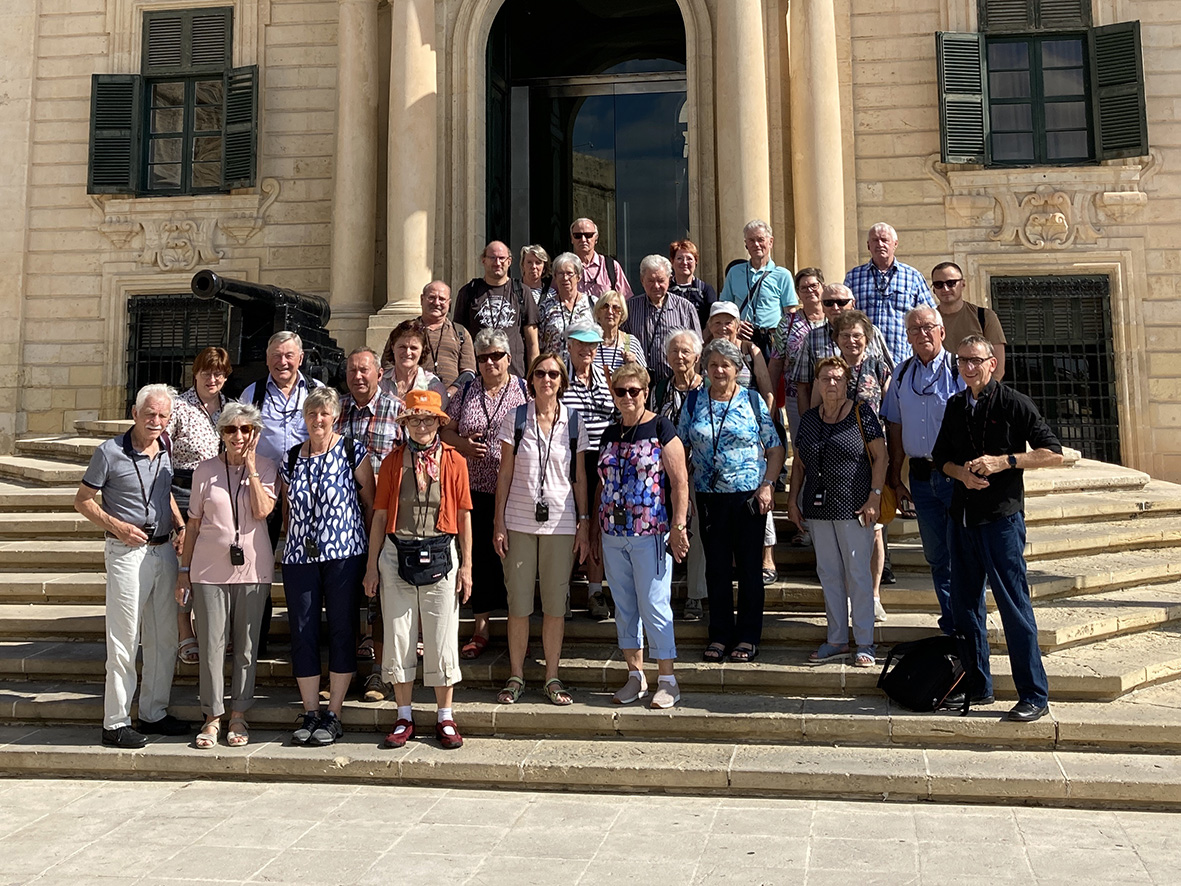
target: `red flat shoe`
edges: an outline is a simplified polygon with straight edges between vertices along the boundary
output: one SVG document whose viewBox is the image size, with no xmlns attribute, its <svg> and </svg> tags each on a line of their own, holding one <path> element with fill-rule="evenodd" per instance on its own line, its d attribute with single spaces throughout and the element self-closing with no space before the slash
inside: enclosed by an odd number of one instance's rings
<svg viewBox="0 0 1181 886">
<path fill-rule="evenodd" d="M 460 748 L 463 744 L 463 740 L 453 719 L 436 722 L 435 730 L 436 735 L 440 742 L 442 747 L 449 750 Z M 450 734 L 445 731 L 448 726 L 454 731 Z"/>
<path fill-rule="evenodd" d="M 395 724 L 394 730 L 389 733 L 385 739 L 385 746 L 388 748 L 399 748 L 404 747 L 409 740 L 414 736 L 414 725 L 412 721 L 404 719 L 398 719 Z M 398 727 L 405 727 L 400 733 Z"/>
<path fill-rule="evenodd" d="M 470 641 L 461 648 L 460 655 L 461 659 L 468 660 L 473 660 L 478 658 L 485 650 L 489 644 L 489 638 L 474 634 Z"/>
</svg>

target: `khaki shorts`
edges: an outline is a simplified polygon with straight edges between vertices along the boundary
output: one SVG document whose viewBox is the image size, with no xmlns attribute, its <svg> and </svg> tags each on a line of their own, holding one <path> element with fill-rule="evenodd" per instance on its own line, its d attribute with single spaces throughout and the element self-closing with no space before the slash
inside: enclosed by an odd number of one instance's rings
<svg viewBox="0 0 1181 886">
<path fill-rule="evenodd" d="M 540 584 L 542 611 L 547 616 L 565 617 L 573 559 L 574 535 L 536 535 L 508 530 L 509 551 L 504 563 L 509 615 L 513 617 L 528 617 L 533 613 L 535 584 Z"/>
</svg>

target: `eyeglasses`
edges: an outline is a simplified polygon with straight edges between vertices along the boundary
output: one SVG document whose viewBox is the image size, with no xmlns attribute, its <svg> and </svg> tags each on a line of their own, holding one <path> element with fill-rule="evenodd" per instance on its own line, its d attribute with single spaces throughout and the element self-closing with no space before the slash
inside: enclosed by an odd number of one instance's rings
<svg viewBox="0 0 1181 886">
<path fill-rule="evenodd" d="M 222 428 L 222 434 L 226 436 L 233 436 L 239 434 L 249 435 L 253 433 L 254 429 L 252 425 L 233 425 Z"/>
<path fill-rule="evenodd" d="M 623 309 L 621 306 L 613 303 L 608 303 L 603 305 L 599 310 L 603 313 L 621 313 Z"/>
<path fill-rule="evenodd" d="M 532 374 L 534 379 L 539 380 L 547 378 L 551 380 L 557 380 L 561 378 L 562 373 L 558 370 L 553 370 L 535 369 Z"/>
<path fill-rule="evenodd" d="M 853 299 L 822 299 L 822 305 L 826 307 L 834 307 L 838 306 L 842 307 L 851 303 Z"/>
<path fill-rule="evenodd" d="M 926 324 L 926 325 L 907 327 L 907 333 L 913 335 L 919 335 L 930 336 L 938 328 L 942 328 L 935 324 Z"/>
<path fill-rule="evenodd" d="M 823 289 L 823 284 L 818 282 L 814 282 L 809 284 L 805 284 L 800 287 L 801 291 L 818 291 Z"/>
<path fill-rule="evenodd" d="M 865 334 L 858 332 L 842 332 L 837 335 L 839 341 L 859 342 L 865 340 Z"/>
<path fill-rule="evenodd" d="M 476 360 L 480 363 L 491 363 L 498 362 L 507 356 L 506 352 L 499 351 L 497 352 L 491 352 L 477 355 Z"/>
<path fill-rule="evenodd" d="M 438 417 L 431 416 L 427 417 L 413 417 L 406 419 L 406 424 L 421 428 L 428 426 L 439 421 Z"/>
<path fill-rule="evenodd" d="M 597 236 L 597 232 L 573 232 L 571 236 L 575 239 L 589 239 Z"/>
<path fill-rule="evenodd" d="M 555 276 L 563 278 L 574 278 L 578 276 L 577 272 L 572 270 L 563 270 L 555 272 Z"/>
<path fill-rule="evenodd" d="M 982 366 L 982 364 L 994 358 L 991 357 L 967 357 L 957 356 L 956 361 L 961 366 L 976 369 Z"/>
<path fill-rule="evenodd" d="M 623 398 L 625 397 L 633 399 L 639 398 L 644 392 L 644 388 L 634 387 L 613 387 L 612 390 L 617 397 Z"/>
<path fill-rule="evenodd" d="M 958 284 L 962 282 L 963 278 L 957 278 L 949 280 L 933 281 L 932 287 L 938 290 L 954 288 Z"/>
<path fill-rule="evenodd" d="M 226 371 L 218 369 L 206 369 L 201 371 L 212 379 L 224 379 L 228 377 L 228 373 Z"/>
<path fill-rule="evenodd" d="M 507 255 L 499 256 L 494 255 L 484 256 L 492 262 L 499 263 L 511 261 L 511 256 Z"/>
</svg>

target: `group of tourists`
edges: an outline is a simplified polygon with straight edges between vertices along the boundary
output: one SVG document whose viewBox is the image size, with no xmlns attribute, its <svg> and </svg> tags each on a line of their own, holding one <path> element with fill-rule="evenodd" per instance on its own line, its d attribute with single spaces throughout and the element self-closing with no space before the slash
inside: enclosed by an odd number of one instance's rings
<svg viewBox="0 0 1181 886">
<path fill-rule="evenodd" d="M 559 674 L 572 571 L 585 571 L 590 616 L 613 617 L 629 676 L 612 700 L 668 709 L 679 702 L 671 579 L 675 563 L 686 563 L 687 595 L 681 618 L 708 619 L 706 662 L 750 663 L 759 656 L 766 584 L 776 581 L 774 499 L 790 437 L 793 453 L 786 502 L 793 543 L 813 545 L 828 623 L 827 637 L 809 660 L 875 665 L 874 623 L 885 618 L 878 591 L 889 564 L 883 529 L 895 506 L 914 507 L 946 634 L 961 636 L 973 703 L 992 702 L 984 601 L 986 582 L 998 602 L 1019 697 L 1009 719 L 1032 720 L 1045 714 L 1048 696 L 1025 572 L 1022 470 L 1061 462 L 1061 447 L 1027 397 L 1002 384 L 1005 339 L 994 312 L 965 302 L 963 272 L 951 261 L 936 265 L 930 279 L 894 258 L 898 235 L 883 223 L 868 232 L 870 261 L 830 284 L 819 267 L 790 272 L 774 264 L 772 229 L 756 219 L 743 230 L 749 259 L 728 267 L 720 295 L 696 276 L 698 248 L 687 238 L 641 260 L 637 296 L 618 262 L 597 252 L 597 226 L 583 217 L 571 225 L 571 251 L 552 258 L 537 244 L 520 250 L 521 277 L 511 277 L 512 253 L 495 240 L 480 255 L 484 273 L 452 294 L 441 280 L 423 288 L 420 315 L 394 328 L 381 355 L 364 346 L 348 354 L 345 395 L 301 373 L 303 343 L 293 332 L 276 332 L 267 346 L 268 374 L 231 401 L 221 391 L 232 368 L 225 350 L 209 347 L 196 358 L 189 391 L 149 384 L 137 393 L 130 431 L 98 447 L 79 489 L 76 508 L 106 531 L 108 661 L 102 743 L 142 748 L 148 734 L 186 735 L 192 727 L 167 713 L 175 657 L 198 668 L 203 722 L 194 746 L 247 745 L 258 661 L 268 642 L 275 553 L 279 549 L 291 642 L 291 667 L 303 706 L 292 741 L 327 746 L 343 735 L 342 706 L 361 662 L 371 662 L 362 698 L 398 706 L 386 746 L 402 747 L 416 734 L 410 696 L 419 672 L 436 697 L 435 737 L 445 749 L 463 745 L 451 704 L 463 661 L 480 657 L 492 642 L 491 615 L 506 609 L 509 676 L 495 698 L 505 705 L 522 698 L 535 598 L 541 602 L 542 695 L 557 706 L 574 702 Z M 139 640 L 145 650 L 137 729 L 130 718 Z M 645 641 L 658 673 L 652 690 L 642 665 Z M 460 606 L 473 612 L 471 638 L 460 638 Z M 328 680 L 321 675 L 321 625 L 328 645 Z M 232 655 L 228 719 L 223 662 Z"/>
</svg>

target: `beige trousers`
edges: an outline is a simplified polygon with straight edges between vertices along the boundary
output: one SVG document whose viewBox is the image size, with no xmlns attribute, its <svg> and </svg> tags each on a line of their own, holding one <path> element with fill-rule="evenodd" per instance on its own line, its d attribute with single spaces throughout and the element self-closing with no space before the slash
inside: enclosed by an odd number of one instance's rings
<svg viewBox="0 0 1181 886">
<path fill-rule="evenodd" d="M 423 657 L 423 682 L 426 687 L 451 686 L 461 682 L 458 642 L 459 602 L 456 587 L 459 558 L 453 541 L 451 552 L 453 568 L 443 579 L 433 585 L 417 586 L 405 582 L 398 573 L 398 559 L 395 544 L 387 538 L 384 542 L 379 559 L 381 605 L 384 633 L 382 680 L 391 683 L 414 682 L 417 676 L 417 638 L 421 619 L 424 652 Z"/>
</svg>

